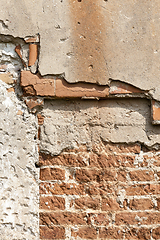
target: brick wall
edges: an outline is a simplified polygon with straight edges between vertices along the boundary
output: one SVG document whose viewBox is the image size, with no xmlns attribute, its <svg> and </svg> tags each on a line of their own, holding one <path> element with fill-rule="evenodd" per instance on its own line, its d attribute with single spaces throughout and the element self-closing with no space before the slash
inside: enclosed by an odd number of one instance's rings
<svg viewBox="0 0 160 240">
<path fill-rule="evenodd" d="M 43 239 L 134 239 L 159 239 L 160 233 L 160 188 L 159 181 L 160 173 L 159 168 L 160 164 L 159 151 L 150 151 L 140 145 L 106 144 L 100 144 L 94 146 L 90 151 L 85 146 L 81 146 L 77 149 L 67 150 L 63 151 L 59 156 L 52 156 L 41 153 L 39 163 L 41 167 L 40 172 L 40 238 Z"/>
</svg>

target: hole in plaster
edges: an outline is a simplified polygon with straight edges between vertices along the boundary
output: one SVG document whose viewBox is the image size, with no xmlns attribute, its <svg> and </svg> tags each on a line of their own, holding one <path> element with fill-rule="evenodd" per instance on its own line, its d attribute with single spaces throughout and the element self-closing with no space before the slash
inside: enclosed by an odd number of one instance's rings
<svg viewBox="0 0 160 240">
<path fill-rule="evenodd" d="M 88 69 L 90 70 L 88 71 L 93 71 L 93 65 L 91 65 L 93 64 L 89 65 Z"/>
<path fill-rule="evenodd" d="M 39 162 L 35 162 L 35 166 L 36 168 L 40 168 L 40 163 Z"/>
</svg>

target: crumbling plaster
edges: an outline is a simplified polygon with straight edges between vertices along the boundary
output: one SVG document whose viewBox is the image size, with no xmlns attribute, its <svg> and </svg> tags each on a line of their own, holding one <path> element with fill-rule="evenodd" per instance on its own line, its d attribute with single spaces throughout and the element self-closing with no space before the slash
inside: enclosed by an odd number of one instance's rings
<svg viewBox="0 0 160 240">
<path fill-rule="evenodd" d="M 13 43 L 0 43 L 0 120 L 1 118 L 0 125 L 0 240 L 17 239 L 35 240 L 39 239 L 39 196 L 38 192 L 39 188 L 38 182 L 39 176 L 39 172 L 35 166 L 35 164 L 38 160 L 37 132 L 38 126 L 37 119 L 35 115 L 29 113 L 25 103 L 16 96 L 21 95 L 21 91 L 18 85 L 20 69 L 22 68 L 21 62 L 14 50 L 16 45 Z"/>
<path fill-rule="evenodd" d="M 27 63 L 29 45 L 23 41 L 27 37 L 40 36 L 40 50 L 38 70 L 41 75 L 62 75 L 69 83 L 80 82 L 88 82 L 101 85 L 109 85 L 116 80 L 128 83 L 146 91 L 146 96 L 160 101 L 159 86 L 159 24 L 160 4 L 158 0 L 144 1 L 133 0 L 128 1 L 112 0 L 105 1 L 99 0 L 92 1 L 52 0 L 35 0 L 30 1 L 2 0 L 0 12 L 0 55 L 1 59 L 0 80 L 0 115 L 1 119 L 0 128 L 1 139 L 0 143 L 1 149 L 0 154 L 0 188 L 1 194 L 0 203 L 1 207 L 0 220 L 0 230 L 4 239 L 39 239 L 39 220 L 38 213 L 39 209 L 38 188 L 39 170 L 34 166 L 38 159 L 38 146 L 42 152 L 57 155 L 67 148 L 75 148 L 84 143 L 89 149 L 94 144 L 102 141 L 113 143 L 133 143 L 137 142 L 148 147 L 160 148 L 159 126 L 151 125 L 150 108 L 150 101 L 145 99 L 122 99 L 113 96 L 117 99 L 97 100 L 69 100 L 45 99 L 44 95 L 36 100 L 38 104 L 38 110 L 44 118 L 44 123 L 39 128 L 39 140 L 37 140 L 38 134 L 37 110 L 34 106 L 31 112 L 23 102 L 32 101 L 31 97 L 21 98 L 22 92 L 19 87 L 20 71 L 25 67 L 14 51 L 17 44 L 21 44 L 23 61 Z M 76 24 L 83 26 L 79 29 Z M 95 15 L 95 21 L 91 21 Z"/>
<path fill-rule="evenodd" d="M 66 81 L 71 82 L 84 81 L 101 84 L 109 84 L 109 79 L 118 80 L 129 83 L 143 90 L 149 90 L 155 100 L 160 100 L 159 89 L 159 66 L 160 60 L 159 53 L 159 30 L 160 4 L 158 0 L 154 0 L 140 1 L 136 0 L 130 1 L 127 0 L 123 1 L 118 0 L 106 1 L 102 0 L 88 1 L 57 0 L 51 1 L 34 0 L 16 1 L 12 0 L 6 1 L 2 0 L 0 12 L 1 19 L 0 24 L 0 30 L 1 34 L 24 38 L 28 36 L 40 35 L 40 44 L 39 71 L 41 75 L 54 74 L 64 74 Z"/>
<path fill-rule="evenodd" d="M 150 109 L 150 101 L 143 99 L 112 99 L 108 100 L 102 100 L 98 101 L 94 100 L 78 100 L 74 101 L 56 100 L 45 100 L 44 108 L 41 114 L 45 117 L 43 126 L 41 126 L 40 147 L 41 151 L 48 152 L 57 155 L 64 149 L 77 147 L 81 144 L 85 144 L 91 149 L 94 144 L 102 141 L 116 143 L 129 143 L 127 144 L 138 142 L 149 147 L 159 147 L 160 139 L 159 133 L 160 127 L 151 125 L 149 109 Z"/>
<path fill-rule="evenodd" d="M 37 132 L 37 121 L 34 115 L 28 113 L 28 111 L 24 103 L 17 99 L 14 92 L 7 92 L 7 84 L 6 84 L 0 80 L 0 119 L 1 117 L 0 127 L 0 179 L 0 239 L 6 240 L 11 239 L 38 239 L 38 171 L 35 166 L 35 163 L 38 159 L 38 152 L 36 140 Z"/>
</svg>

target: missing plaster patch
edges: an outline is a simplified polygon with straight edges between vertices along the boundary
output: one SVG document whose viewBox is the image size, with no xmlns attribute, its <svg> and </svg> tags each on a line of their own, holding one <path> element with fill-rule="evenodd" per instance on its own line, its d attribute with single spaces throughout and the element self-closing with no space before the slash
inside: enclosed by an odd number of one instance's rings
<svg viewBox="0 0 160 240">
<path fill-rule="evenodd" d="M 23 39 L 19 38 L 14 38 L 13 36 L 7 35 L 2 35 L 1 33 L 0 38 L 0 79 L 3 80 L 4 78 L 4 76 L 2 74 L 8 73 L 13 76 L 13 80 L 16 81 L 18 80 L 21 69 L 23 69 L 23 65 L 21 60 L 15 51 L 16 46 L 19 45 L 21 46 L 22 50 L 22 57 L 24 61 L 25 62 L 27 58 L 28 54 L 27 44 L 25 43 Z"/>
<path fill-rule="evenodd" d="M 13 85 L 19 79 L 20 71 L 23 67 L 21 61 L 14 50 L 15 48 L 15 44 L 13 43 L 6 43 L 0 42 L 0 80 L 1 80 L 6 83 L 10 85 Z"/>
</svg>

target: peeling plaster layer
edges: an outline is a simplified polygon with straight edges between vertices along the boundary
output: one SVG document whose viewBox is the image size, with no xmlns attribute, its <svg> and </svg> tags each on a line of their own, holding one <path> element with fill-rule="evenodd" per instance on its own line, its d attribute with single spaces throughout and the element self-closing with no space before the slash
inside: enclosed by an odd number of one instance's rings
<svg viewBox="0 0 160 240">
<path fill-rule="evenodd" d="M 17 37 L 25 38 L 27 36 L 33 36 L 40 33 L 40 53 L 39 70 L 42 75 L 53 74 L 65 74 L 66 81 L 71 82 L 83 81 L 101 84 L 108 84 L 109 78 L 129 83 L 144 90 L 149 90 L 155 99 L 160 101 L 159 87 L 160 61 L 159 21 L 160 15 L 160 2 L 157 0 L 144 0 L 140 1 L 136 0 L 124 1 L 119 0 L 105 1 L 96 0 L 92 1 L 74 1 L 68 0 L 64 1 L 58 0 L 50 1 L 52 0 L 30 0 L 19 1 L 11 0 L 7 1 L 2 0 L 0 12 L 0 33 L 7 34 Z"/>
<path fill-rule="evenodd" d="M 25 104 L 18 100 L 14 92 L 7 92 L 8 85 L 0 80 L 0 150 L 0 222 L 0 239 L 6 240 L 10 239 L 37 240 L 39 239 L 38 224 L 39 224 L 38 207 L 39 209 L 38 200 L 38 171 L 35 167 L 35 162 L 38 158 L 38 154 L 37 143 L 35 139 L 37 134 L 37 121 L 35 115 L 29 114 Z"/>
<path fill-rule="evenodd" d="M 3 73 L 8 72 L 11 74 L 14 80 L 17 80 L 19 73 L 18 75 L 18 71 L 22 68 L 22 66 L 21 62 L 16 53 L 14 50 L 15 48 L 15 44 L 11 43 L 0 43 L 0 75 L 1 73 L 0 77 L 2 77 Z"/>
<path fill-rule="evenodd" d="M 120 99 L 116 100 L 109 99 L 111 100 L 81 100 L 73 101 L 45 100 L 44 109 L 41 114 L 45 117 L 43 126 L 41 128 L 41 147 L 40 145 L 41 151 L 51 152 L 49 153 L 58 155 L 63 149 L 75 147 L 81 144 L 86 144 L 90 149 L 94 143 L 98 143 L 102 140 L 107 142 L 120 143 L 132 143 L 139 142 L 147 146 L 160 145 L 160 134 L 159 136 L 160 126 L 152 126 L 150 119 L 150 103 L 148 100 L 136 99 Z"/>
</svg>

